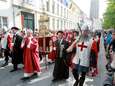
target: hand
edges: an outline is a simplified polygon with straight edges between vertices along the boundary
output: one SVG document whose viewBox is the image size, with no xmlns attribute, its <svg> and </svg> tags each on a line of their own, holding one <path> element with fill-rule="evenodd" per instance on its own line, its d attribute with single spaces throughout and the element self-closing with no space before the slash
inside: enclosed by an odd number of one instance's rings
<svg viewBox="0 0 115 86">
<path fill-rule="evenodd" d="M 53 50 L 56 50 L 56 47 L 54 47 Z"/>
<path fill-rule="evenodd" d="M 10 55 L 13 51 L 13 50 L 12 47 L 9 51 Z"/>
<path fill-rule="evenodd" d="M 72 69 L 76 69 L 76 64 L 72 63 Z"/>
<path fill-rule="evenodd" d="M 61 49 L 64 49 L 64 45 L 61 45 Z"/>
<path fill-rule="evenodd" d="M 29 39 L 27 46 L 29 49 L 32 43 L 31 39 L 30 41 Z"/>
<path fill-rule="evenodd" d="M 11 43 L 12 48 L 14 45 L 14 43 Z"/>
<path fill-rule="evenodd" d="M 109 55 L 113 55 L 113 51 L 108 52 L 111 54 Z"/>
</svg>

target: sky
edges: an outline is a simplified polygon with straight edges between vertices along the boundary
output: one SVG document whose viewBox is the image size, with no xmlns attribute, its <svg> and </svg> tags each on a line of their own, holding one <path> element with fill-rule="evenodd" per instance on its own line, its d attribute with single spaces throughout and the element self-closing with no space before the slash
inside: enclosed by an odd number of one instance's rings
<svg viewBox="0 0 115 86">
<path fill-rule="evenodd" d="M 74 0 L 76 3 L 85 14 L 87 14 L 88 18 L 89 17 L 90 11 L 90 1 L 92 0 Z M 104 11 L 105 12 L 107 6 L 106 1 L 107 0 L 99 0 L 99 17 L 102 18 L 103 16 Z"/>
</svg>

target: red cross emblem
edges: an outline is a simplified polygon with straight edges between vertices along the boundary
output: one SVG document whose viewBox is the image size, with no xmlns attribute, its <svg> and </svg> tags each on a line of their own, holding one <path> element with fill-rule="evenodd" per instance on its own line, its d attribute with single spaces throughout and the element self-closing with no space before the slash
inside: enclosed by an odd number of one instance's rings
<svg viewBox="0 0 115 86">
<path fill-rule="evenodd" d="M 83 51 L 83 48 L 87 48 L 86 44 L 85 46 L 83 41 L 82 44 L 79 44 L 78 47 L 81 47 L 81 51 Z"/>
</svg>

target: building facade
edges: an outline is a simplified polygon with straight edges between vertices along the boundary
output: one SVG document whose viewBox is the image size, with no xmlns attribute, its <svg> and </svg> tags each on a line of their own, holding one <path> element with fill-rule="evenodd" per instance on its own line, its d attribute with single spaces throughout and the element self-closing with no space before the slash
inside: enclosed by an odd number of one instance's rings
<svg viewBox="0 0 115 86">
<path fill-rule="evenodd" d="M 13 16 L 12 13 L 13 15 L 13 10 L 11 6 L 11 1 L 9 0 L 0 0 L 0 28 L 3 28 L 5 25 L 5 27 L 9 27 L 13 26 Z"/>
<path fill-rule="evenodd" d="M 99 20 L 99 0 L 91 0 L 90 13 L 90 18 L 92 22 L 92 28 L 91 26 L 92 30 L 92 31 L 99 30 L 103 29 L 102 28 L 101 24 L 102 26 L 102 22 L 100 18 Z"/>
<path fill-rule="evenodd" d="M 47 29 L 56 31 L 58 30 L 77 29 L 77 24 L 80 20 L 80 17 L 82 12 L 78 6 L 71 0 L 0 0 L 0 7 L 1 5 L 0 12 L 0 28 L 4 27 L 2 26 L 7 26 L 9 28 L 13 27 L 11 26 L 16 26 L 20 28 L 20 29 L 25 28 L 30 28 L 34 30 L 36 29 L 40 29 L 41 26 L 44 25 L 48 28 Z"/>
<path fill-rule="evenodd" d="M 100 18 L 99 17 L 99 0 L 91 0 L 90 13 L 90 18 L 93 19 L 95 18 L 96 19 Z"/>
<path fill-rule="evenodd" d="M 49 24 L 48 28 L 52 30 L 64 30 L 75 29 L 77 28 L 77 24 L 79 20 L 79 16 L 81 11 L 75 3 L 70 0 L 44 0 L 45 2 L 44 4 L 46 8 L 45 7 L 45 12 L 48 16 L 49 17 L 49 21 L 48 24 Z"/>
</svg>

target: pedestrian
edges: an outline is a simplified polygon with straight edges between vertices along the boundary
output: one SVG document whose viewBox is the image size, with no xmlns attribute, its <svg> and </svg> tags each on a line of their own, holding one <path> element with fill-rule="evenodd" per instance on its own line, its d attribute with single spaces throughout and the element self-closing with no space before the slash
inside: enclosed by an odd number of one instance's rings
<svg viewBox="0 0 115 86">
<path fill-rule="evenodd" d="M 12 39 L 13 46 L 11 52 L 12 50 L 12 59 L 13 69 L 9 72 L 13 72 L 18 70 L 18 64 L 22 64 L 23 62 L 23 50 L 21 48 L 21 43 L 23 39 L 23 38 L 18 32 L 19 28 L 15 27 L 12 27 L 11 29 L 13 33 L 13 41 Z"/>
<path fill-rule="evenodd" d="M 111 57 L 111 65 L 112 69 L 114 69 L 115 71 L 115 29 L 112 33 L 112 40 L 110 44 L 108 49 Z"/>
<path fill-rule="evenodd" d="M 89 36 L 89 30 L 88 26 L 84 25 L 82 28 L 82 33 L 79 39 L 80 40 L 75 40 L 72 44 L 67 50 L 68 52 L 72 51 L 73 48 L 76 43 L 76 54 L 74 58 L 73 57 L 73 61 L 72 61 L 74 66 L 73 67 L 72 72 L 75 79 L 76 80 L 73 86 L 78 86 L 79 83 L 79 86 L 83 86 L 86 76 L 86 75 L 89 71 L 89 66 L 90 62 L 89 55 L 90 57 L 89 53 L 90 55 L 90 50 L 92 43 L 92 41 L 90 37 Z"/>
<path fill-rule="evenodd" d="M 112 32 L 110 30 L 107 34 L 106 40 L 106 44 L 107 50 L 111 42 L 112 38 Z"/>
<path fill-rule="evenodd" d="M 48 57 L 49 63 L 53 63 L 55 61 L 56 57 L 56 49 L 53 41 L 52 38 L 49 42 L 49 50 Z"/>
<path fill-rule="evenodd" d="M 0 41 L 2 52 L 5 58 L 4 61 L 5 61 L 3 65 L 1 66 L 3 67 L 7 65 L 8 65 L 9 57 L 10 56 L 11 56 L 10 50 L 11 48 L 12 37 L 13 37 L 10 31 L 11 30 L 6 29 L 8 28 L 3 28 L 1 42 Z"/>
<path fill-rule="evenodd" d="M 75 39 L 77 39 L 79 36 L 79 32 L 74 30 L 73 32 L 74 38 Z"/>
<path fill-rule="evenodd" d="M 1 40 L 1 46 L 4 50 L 4 51 L 5 60 L 4 58 L 5 63 L 1 66 L 3 67 L 8 65 L 9 57 L 11 57 L 12 41 L 13 37 L 11 30 L 6 30 L 8 31 L 3 30 L 5 31 L 3 34 L 3 38 Z"/>
<path fill-rule="evenodd" d="M 67 41 L 63 39 L 63 31 L 58 31 L 57 34 L 58 39 L 57 40 L 55 43 L 56 49 L 56 58 L 53 72 L 53 80 L 51 81 L 55 81 L 64 79 L 68 79 L 69 75 L 69 68 L 66 63 L 67 55 L 66 49 L 68 48 L 68 42 Z"/>
<path fill-rule="evenodd" d="M 97 76 L 98 72 L 98 64 L 97 66 L 98 62 L 98 57 L 99 47 L 100 43 L 98 38 L 96 37 L 96 33 L 95 32 L 93 33 L 92 42 L 90 56 L 90 70 L 89 75 L 91 75 L 93 77 Z"/>
<path fill-rule="evenodd" d="M 39 58 L 39 54 L 38 50 L 39 46 L 38 44 L 38 40 L 36 40 L 36 37 L 32 35 L 33 31 L 30 29 L 27 30 L 27 35 L 22 42 L 21 46 L 23 49 L 24 50 L 23 55 L 24 69 L 24 77 L 20 78 L 23 80 L 25 80 L 29 79 L 34 76 L 37 77 L 38 77 L 38 76 L 40 73 L 41 72 L 39 60 L 41 60 Z"/>
<path fill-rule="evenodd" d="M 76 51 L 76 45 L 75 43 L 73 50 L 72 51 L 68 53 L 67 60 L 67 62 L 68 66 L 72 68 L 72 60 L 75 55 Z M 77 31 L 72 31 L 74 32 L 68 32 L 67 39 L 67 40 L 69 44 L 69 46 L 75 41 L 77 37 L 76 32 Z"/>
</svg>

